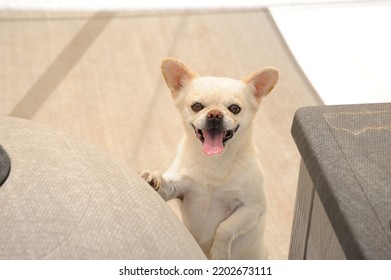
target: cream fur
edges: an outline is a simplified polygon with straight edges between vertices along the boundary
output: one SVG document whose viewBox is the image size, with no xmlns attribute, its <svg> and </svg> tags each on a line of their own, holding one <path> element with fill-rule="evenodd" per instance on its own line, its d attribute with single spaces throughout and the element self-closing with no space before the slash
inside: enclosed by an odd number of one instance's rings
<svg viewBox="0 0 391 280">
<path fill-rule="evenodd" d="M 182 62 L 172 58 L 167 58 L 162 63 L 162 73 L 171 91 L 175 104 L 182 116 L 185 132 L 179 145 L 176 157 L 170 168 L 163 174 L 146 170 L 139 173 L 166 201 L 176 198 L 182 199 L 180 209 L 184 223 L 209 259 L 259 259 L 266 258 L 266 250 L 262 240 L 265 226 L 266 198 L 264 190 L 264 180 L 252 136 L 253 118 L 259 107 L 261 101 L 274 87 L 278 79 L 278 71 L 273 67 L 265 68 L 239 80 L 215 77 L 200 77 Z M 208 114 L 212 111 L 221 113 L 223 130 L 232 130 L 238 127 L 232 138 L 227 142 L 222 152 L 211 157 L 203 153 L 200 139 L 197 139 L 193 126 L 202 130 L 207 126 Z M 205 105 L 202 110 L 195 112 L 190 108 L 195 101 Z M 231 104 L 237 104 L 241 109 L 240 113 L 234 114 L 228 109 Z"/>
</svg>

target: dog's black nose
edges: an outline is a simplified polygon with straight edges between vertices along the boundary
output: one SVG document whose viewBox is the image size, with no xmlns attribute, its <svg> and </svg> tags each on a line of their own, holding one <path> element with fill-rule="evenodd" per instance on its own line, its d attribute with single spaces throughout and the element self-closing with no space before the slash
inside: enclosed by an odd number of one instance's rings
<svg viewBox="0 0 391 280">
<path fill-rule="evenodd" d="M 208 112 L 207 117 L 209 119 L 221 119 L 223 118 L 223 114 L 220 111 L 216 110 L 210 110 L 212 111 Z"/>
<path fill-rule="evenodd" d="M 220 111 L 216 110 L 212 110 L 208 112 L 206 118 L 207 116 L 207 129 L 211 129 L 222 130 L 223 128 L 223 115 Z"/>
</svg>

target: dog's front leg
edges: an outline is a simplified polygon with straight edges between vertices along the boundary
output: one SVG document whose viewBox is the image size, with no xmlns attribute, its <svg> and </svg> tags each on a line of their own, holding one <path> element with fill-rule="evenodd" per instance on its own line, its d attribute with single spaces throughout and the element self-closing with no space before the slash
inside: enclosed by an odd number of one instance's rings
<svg viewBox="0 0 391 280">
<path fill-rule="evenodd" d="M 174 198 L 178 198 L 182 197 L 182 192 L 175 183 L 171 180 L 165 177 L 161 172 L 157 171 L 154 171 L 144 170 L 139 172 L 138 172 L 141 177 L 166 201 L 170 200 Z"/>
<path fill-rule="evenodd" d="M 221 259 L 219 260 L 231 259 L 231 246 L 233 241 L 239 236 L 246 233 L 254 227 L 262 214 L 261 210 L 243 206 L 240 206 L 234 213 L 220 224 L 217 229 L 216 232 L 211 250 L 211 258 L 214 259 Z"/>
</svg>

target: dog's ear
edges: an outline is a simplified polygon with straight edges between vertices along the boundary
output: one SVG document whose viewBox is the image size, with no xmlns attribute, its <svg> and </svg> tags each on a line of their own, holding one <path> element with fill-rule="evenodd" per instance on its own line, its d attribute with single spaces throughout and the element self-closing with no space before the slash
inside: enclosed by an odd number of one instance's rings
<svg viewBox="0 0 391 280">
<path fill-rule="evenodd" d="M 264 97 L 273 89 L 277 82 L 279 78 L 279 72 L 276 68 L 272 67 L 267 67 L 252 73 L 246 77 L 242 78 L 242 81 L 247 84 L 255 88 L 254 96 L 260 101 Z"/>
<path fill-rule="evenodd" d="M 163 75 L 168 87 L 171 91 L 174 98 L 176 98 L 179 90 L 183 87 L 185 83 L 197 77 L 198 75 L 197 73 L 193 72 L 190 68 L 180 61 L 176 59 L 172 58 L 167 58 L 162 61 L 161 68 Z"/>
</svg>

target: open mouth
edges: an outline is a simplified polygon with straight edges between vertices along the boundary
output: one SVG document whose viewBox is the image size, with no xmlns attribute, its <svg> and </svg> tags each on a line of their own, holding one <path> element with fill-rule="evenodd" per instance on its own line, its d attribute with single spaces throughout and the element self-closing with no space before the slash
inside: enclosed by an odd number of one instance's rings
<svg viewBox="0 0 391 280">
<path fill-rule="evenodd" d="M 226 144 L 234 135 L 238 129 L 239 125 L 234 128 L 230 130 L 212 129 L 207 129 L 203 130 L 199 129 L 192 124 L 192 126 L 198 139 L 202 142 L 203 150 L 205 154 L 210 156 L 220 154 L 223 150 Z"/>
</svg>

